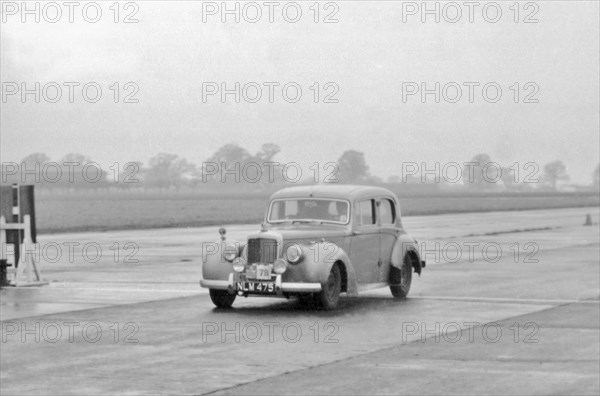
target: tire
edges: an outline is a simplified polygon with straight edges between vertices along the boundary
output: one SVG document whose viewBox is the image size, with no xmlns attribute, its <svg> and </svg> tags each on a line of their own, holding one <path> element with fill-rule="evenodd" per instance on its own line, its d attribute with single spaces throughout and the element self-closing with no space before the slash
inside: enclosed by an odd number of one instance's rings
<svg viewBox="0 0 600 396">
<path fill-rule="evenodd" d="M 334 265 L 332 268 L 328 278 L 326 282 L 322 286 L 322 290 L 316 297 L 320 307 L 326 310 L 332 310 L 337 308 L 339 300 L 339 296 L 341 292 L 341 282 L 342 278 L 340 269 L 338 265 Z"/>
<path fill-rule="evenodd" d="M 393 296 L 397 299 L 405 299 L 409 293 L 411 285 L 413 269 L 411 257 L 407 255 L 404 260 L 401 269 L 391 266 L 390 269 L 390 289 Z"/>
<path fill-rule="evenodd" d="M 221 308 L 231 308 L 232 305 L 236 298 L 236 294 L 230 294 L 227 290 L 209 289 L 210 298 L 216 307 Z"/>
</svg>

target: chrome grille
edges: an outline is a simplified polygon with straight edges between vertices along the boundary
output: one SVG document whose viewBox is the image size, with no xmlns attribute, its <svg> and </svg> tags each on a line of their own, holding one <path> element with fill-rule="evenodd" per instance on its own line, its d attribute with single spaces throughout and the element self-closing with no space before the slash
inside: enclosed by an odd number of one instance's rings
<svg viewBox="0 0 600 396">
<path fill-rule="evenodd" d="M 260 238 L 248 239 L 248 263 L 263 263 L 267 264 L 274 263 L 277 257 L 277 241 L 270 239 Z"/>
</svg>

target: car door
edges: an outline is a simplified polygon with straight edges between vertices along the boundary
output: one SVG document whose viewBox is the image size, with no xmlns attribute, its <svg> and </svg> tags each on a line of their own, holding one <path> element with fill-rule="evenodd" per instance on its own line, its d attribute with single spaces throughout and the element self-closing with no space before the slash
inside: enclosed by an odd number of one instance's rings
<svg viewBox="0 0 600 396">
<path fill-rule="evenodd" d="M 389 278 L 389 271 L 391 263 L 392 251 L 401 230 L 398 226 L 397 217 L 398 215 L 395 202 L 391 197 L 382 197 L 377 203 L 378 211 L 380 238 L 380 252 L 381 262 L 378 282 L 387 282 Z"/>
<path fill-rule="evenodd" d="M 354 205 L 354 229 L 350 249 L 350 257 L 356 273 L 359 284 L 365 284 L 378 282 L 380 269 L 379 268 L 380 237 L 379 228 L 377 222 L 377 217 L 376 198 L 356 201 Z"/>
</svg>

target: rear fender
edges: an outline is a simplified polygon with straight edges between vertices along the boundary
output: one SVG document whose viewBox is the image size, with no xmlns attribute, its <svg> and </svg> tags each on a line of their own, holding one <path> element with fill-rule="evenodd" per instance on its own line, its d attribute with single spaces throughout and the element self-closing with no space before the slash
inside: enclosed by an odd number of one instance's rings
<svg viewBox="0 0 600 396">
<path fill-rule="evenodd" d="M 398 238 L 395 244 L 392 252 L 391 265 L 396 268 L 401 269 L 404 260 L 407 255 L 413 256 L 413 267 L 416 273 L 420 275 L 422 270 L 421 260 L 420 253 L 418 249 L 417 241 L 407 235 L 403 235 Z"/>
</svg>

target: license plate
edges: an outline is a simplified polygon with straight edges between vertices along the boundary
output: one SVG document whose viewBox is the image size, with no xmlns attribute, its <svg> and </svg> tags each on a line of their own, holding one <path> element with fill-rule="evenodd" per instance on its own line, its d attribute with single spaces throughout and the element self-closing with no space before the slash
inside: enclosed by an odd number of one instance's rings
<svg viewBox="0 0 600 396">
<path fill-rule="evenodd" d="M 267 265 L 262 265 L 262 264 L 257 266 L 256 277 L 256 279 L 261 280 L 270 280 L 271 278 L 271 274 L 270 267 Z"/>
<path fill-rule="evenodd" d="M 251 292 L 268 293 L 275 293 L 275 284 L 272 282 L 251 282 L 245 281 L 247 282 L 236 282 L 236 289 L 239 291 Z"/>
</svg>

